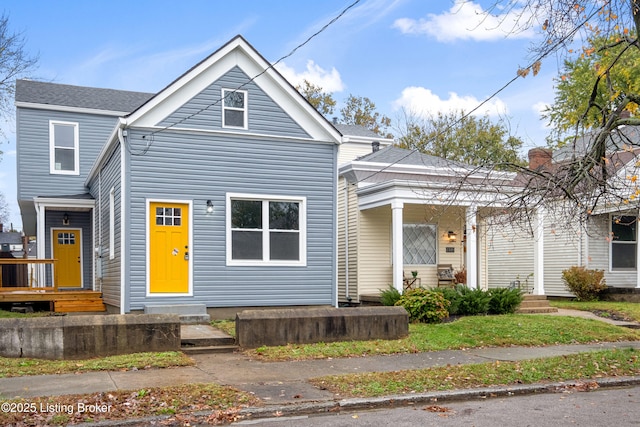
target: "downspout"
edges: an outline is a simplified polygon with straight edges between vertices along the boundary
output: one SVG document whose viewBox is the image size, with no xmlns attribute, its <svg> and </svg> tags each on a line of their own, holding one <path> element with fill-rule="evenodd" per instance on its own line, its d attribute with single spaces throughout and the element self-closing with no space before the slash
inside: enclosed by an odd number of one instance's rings
<svg viewBox="0 0 640 427">
<path fill-rule="evenodd" d="M 345 221 L 344 225 L 345 235 L 345 296 L 347 301 L 351 302 L 352 298 L 350 297 L 349 288 L 349 197 L 348 182 L 346 177 L 344 181 L 345 185 L 344 187 L 345 207 Z"/>
<path fill-rule="evenodd" d="M 126 310 L 125 306 L 126 300 L 125 277 L 126 265 L 125 261 L 126 243 L 124 236 L 126 218 L 124 210 L 125 210 L 125 200 L 124 200 L 126 192 L 125 183 L 125 173 L 124 169 L 125 165 L 125 147 L 123 131 L 125 124 L 121 121 L 117 134 L 120 147 L 120 228 L 120 280 L 121 284 L 120 295 L 120 314 L 126 314 Z"/>
</svg>

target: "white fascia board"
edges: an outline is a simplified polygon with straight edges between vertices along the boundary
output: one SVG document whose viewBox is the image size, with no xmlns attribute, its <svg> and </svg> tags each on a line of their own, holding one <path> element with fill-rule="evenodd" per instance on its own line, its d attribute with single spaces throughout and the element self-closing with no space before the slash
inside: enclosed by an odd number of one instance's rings
<svg viewBox="0 0 640 427">
<path fill-rule="evenodd" d="M 401 201 L 407 204 L 442 205 L 469 206 L 473 204 L 481 206 L 504 207 L 510 197 L 509 193 L 498 193 L 487 190 L 483 191 L 473 188 L 452 189 L 446 184 L 431 185 L 427 186 L 414 183 L 395 181 L 390 181 L 360 188 L 355 192 L 358 196 L 358 206 L 362 210 L 389 204 L 393 201 Z"/>
<path fill-rule="evenodd" d="M 420 165 L 410 165 L 387 163 L 378 163 L 362 161 L 352 161 L 340 167 L 339 172 L 341 175 L 349 172 L 353 173 L 364 172 L 378 173 L 378 172 L 407 174 L 442 177 L 445 176 L 456 177 L 465 176 L 471 179 L 487 179 L 505 181 L 511 181 L 516 178 L 516 173 L 500 171 L 484 171 L 472 170 L 459 167 L 447 167 Z"/>
<path fill-rule="evenodd" d="M 95 199 L 85 199 L 63 198 L 34 197 L 34 204 L 41 206 L 48 207 L 55 207 L 66 208 L 70 207 L 81 208 L 91 208 L 95 207 Z"/>
<path fill-rule="evenodd" d="M 101 115 L 106 116 L 112 116 L 117 117 L 126 115 L 129 112 L 95 109 L 85 108 L 66 106 L 62 106 L 49 104 L 45 104 L 22 102 L 16 102 L 15 105 L 18 108 L 40 109 L 49 111 L 70 112 L 77 113 Z"/>
<path fill-rule="evenodd" d="M 379 136 L 373 137 L 359 136 L 351 135 L 347 134 L 347 135 L 342 136 L 342 143 L 351 143 L 367 145 L 371 145 L 372 142 L 379 142 L 381 146 L 386 146 L 394 144 L 394 138 L 387 138 Z"/>
<path fill-rule="evenodd" d="M 150 128 L 161 128 L 158 124 L 180 107 L 221 77 L 236 65 L 241 69 L 263 90 L 279 105 L 315 140 L 327 140 L 339 145 L 341 141 L 340 133 L 318 112 L 278 73 L 256 52 L 242 38 L 237 38 L 226 45 L 159 93 L 146 104 L 127 118 L 127 125 L 132 126 Z"/>
</svg>

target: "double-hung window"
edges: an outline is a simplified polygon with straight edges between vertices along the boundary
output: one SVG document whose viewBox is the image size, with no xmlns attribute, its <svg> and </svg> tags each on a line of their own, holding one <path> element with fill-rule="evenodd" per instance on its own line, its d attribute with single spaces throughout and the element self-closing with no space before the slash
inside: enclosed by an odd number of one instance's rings
<svg viewBox="0 0 640 427">
<path fill-rule="evenodd" d="M 403 261 L 405 265 L 436 265 L 437 243 L 437 227 L 433 224 L 403 224 Z"/>
<path fill-rule="evenodd" d="M 238 90 L 222 89 L 222 95 L 223 99 L 222 106 L 222 127 L 227 128 L 234 128 L 247 129 L 247 92 L 242 90 Z"/>
<path fill-rule="evenodd" d="M 612 216 L 611 227 L 611 270 L 635 270 L 637 266 L 636 264 L 637 254 L 637 224 L 638 218 L 634 216 L 621 216 Z"/>
<path fill-rule="evenodd" d="M 229 265 L 305 265 L 306 261 L 306 203 L 305 198 L 295 198 L 271 196 L 267 197 L 247 195 L 231 195 L 227 196 L 227 261 Z"/>
<path fill-rule="evenodd" d="M 55 121 L 50 121 L 49 131 L 50 145 L 50 174 L 58 174 L 79 175 L 79 134 L 78 123 Z"/>
</svg>

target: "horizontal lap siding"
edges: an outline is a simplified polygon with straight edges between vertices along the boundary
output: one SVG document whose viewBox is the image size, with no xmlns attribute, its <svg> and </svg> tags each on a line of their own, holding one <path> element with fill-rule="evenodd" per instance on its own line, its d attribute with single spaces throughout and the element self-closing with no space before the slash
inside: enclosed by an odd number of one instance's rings
<svg viewBox="0 0 640 427">
<path fill-rule="evenodd" d="M 193 259 L 193 297 L 170 297 L 171 303 L 204 303 L 211 307 L 243 306 L 332 304 L 334 300 L 335 264 L 335 177 L 336 145 L 303 141 L 264 139 L 237 136 L 231 137 L 208 134 L 183 134 L 165 131 L 155 135 L 153 143 L 145 156 L 131 156 L 130 197 L 131 218 L 130 223 L 130 278 L 131 310 L 141 309 L 148 303 L 162 303 L 169 299 L 161 297 L 146 297 L 146 202 L 147 198 L 193 201 L 193 245 L 191 252 Z M 226 267 L 225 224 L 226 196 L 228 192 L 307 197 L 307 267 Z M 142 142 L 140 132 L 130 132 L 134 149 Z M 206 200 L 212 200 L 215 207 L 212 215 L 205 214 Z"/>
<path fill-rule="evenodd" d="M 96 243 L 100 248 L 102 259 L 102 279 L 97 281 L 103 294 L 103 299 L 105 303 L 116 307 L 120 307 L 121 259 L 121 242 L 122 236 L 120 231 L 121 219 L 121 188 L 120 184 L 121 162 L 121 146 L 118 144 L 110 155 L 107 162 L 97 176 L 91 183 L 91 193 L 96 200 L 96 206 L 100 206 L 95 218 L 97 239 Z M 114 219 L 115 230 L 114 237 L 114 259 L 109 259 L 110 191 L 114 187 L 115 214 Z"/>
<path fill-rule="evenodd" d="M 18 150 L 17 162 L 18 172 L 18 199 L 23 200 L 30 200 L 35 196 L 49 196 L 72 195 L 86 193 L 85 180 L 94 162 L 116 123 L 116 118 L 95 115 L 20 108 L 17 115 L 17 128 Z M 79 123 L 79 135 L 80 175 L 64 175 L 50 174 L 49 141 L 49 120 L 72 122 Z"/>
<path fill-rule="evenodd" d="M 193 98 L 159 124 L 161 126 L 172 126 L 176 128 L 182 128 L 208 130 L 222 130 L 222 89 L 238 89 L 247 92 L 248 122 L 248 130 L 226 129 L 241 133 L 245 132 L 301 138 L 309 138 L 308 134 L 254 82 L 249 82 L 249 78 L 239 67 L 235 67 L 226 74 Z"/>
<path fill-rule="evenodd" d="M 487 226 L 486 238 L 488 265 L 488 276 L 487 283 L 489 288 L 500 288 L 509 286 L 511 281 L 518 280 L 524 285 L 526 279 L 531 287 L 533 285 L 534 259 L 534 241 L 531 235 L 516 226 L 510 226 L 499 221 L 492 226 L 490 222 Z"/>
</svg>

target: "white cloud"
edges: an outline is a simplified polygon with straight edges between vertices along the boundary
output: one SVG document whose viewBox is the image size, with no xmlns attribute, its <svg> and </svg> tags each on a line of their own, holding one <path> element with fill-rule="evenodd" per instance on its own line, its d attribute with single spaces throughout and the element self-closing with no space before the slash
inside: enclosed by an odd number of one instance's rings
<svg viewBox="0 0 640 427">
<path fill-rule="evenodd" d="M 345 86 L 338 71 L 333 67 L 329 71 L 324 69 L 318 65 L 312 60 L 308 60 L 304 71 L 298 72 L 291 67 L 282 62 L 276 66 L 277 70 L 294 86 L 301 85 L 305 79 L 313 84 L 322 88 L 326 92 L 340 92 L 344 90 Z"/>
<path fill-rule="evenodd" d="M 438 112 L 457 112 L 461 111 L 469 112 L 480 104 L 481 101 L 472 96 L 461 96 L 453 92 L 449 92 L 449 99 L 442 99 L 427 88 L 411 86 L 404 89 L 400 98 L 393 102 L 394 109 L 398 110 L 403 109 L 412 114 L 426 118 L 437 115 Z M 472 113 L 475 115 L 483 116 L 486 114 L 493 117 L 502 117 L 506 115 L 507 111 L 507 107 L 505 103 L 498 98 L 494 98 Z"/>
<path fill-rule="evenodd" d="M 504 14 L 496 15 L 484 10 L 481 5 L 468 0 L 456 0 L 450 9 L 438 15 L 429 13 L 426 18 L 415 19 L 409 18 L 401 18 L 394 21 L 393 28 L 399 29 L 403 34 L 427 35 L 435 38 L 441 42 L 451 42 L 459 40 L 491 41 L 505 39 L 507 35 L 511 38 L 532 38 L 534 34 L 532 28 L 524 31 L 512 31 L 521 24 L 529 21 L 531 17 L 528 11 L 523 9 L 510 9 Z"/>
</svg>

